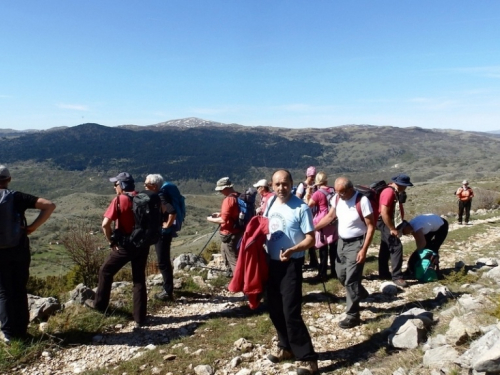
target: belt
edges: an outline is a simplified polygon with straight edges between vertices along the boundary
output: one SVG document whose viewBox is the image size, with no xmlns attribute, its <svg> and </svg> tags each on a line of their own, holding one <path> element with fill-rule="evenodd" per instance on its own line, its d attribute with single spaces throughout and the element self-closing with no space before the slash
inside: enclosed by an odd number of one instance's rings
<svg viewBox="0 0 500 375">
<path fill-rule="evenodd" d="M 361 240 L 364 238 L 364 235 L 362 235 L 360 236 L 347 239 L 345 239 L 341 238 L 341 240 L 345 243 L 349 243 Z"/>
</svg>

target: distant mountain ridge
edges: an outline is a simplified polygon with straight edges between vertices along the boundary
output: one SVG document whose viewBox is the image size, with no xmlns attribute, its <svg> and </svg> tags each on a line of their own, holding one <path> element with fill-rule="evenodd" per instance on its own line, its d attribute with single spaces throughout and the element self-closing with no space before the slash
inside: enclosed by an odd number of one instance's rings
<svg viewBox="0 0 500 375">
<path fill-rule="evenodd" d="M 365 125 L 350 125 L 328 128 L 293 129 L 266 127 L 250 127 L 233 124 L 225 124 L 194 118 L 186 118 L 145 126 L 124 125 L 117 127 L 108 127 L 97 124 L 84 124 L 72 127 L 33 132 L 15 132 L 13 136 L 0 138 L 1 163 L 12 165 L 29 162 L 44 163 L 48 168 L 70 171 L 97 171 L 105 175 L 126 170 L 141 178 L 150 173 L 160 173 L 177 182 L 198 181 L 197 186 L 212 184 L 221 177 L 226 176 L 247 185 L 269 175 L 275 168 L 289 168 L 294 174 L 298 183 L 308 165 L 315 165 L 318 170 L 325 170 L 332 178 L 340 174 L 346 174 L 361 182 L 390 177 L 394 173 L 404 171 L 412 176 L 412 180 L 419 181 L 460 179 L 497 174 L 500 167 L 500 138 L 492 134 L 449 130 L 436 130 Z"/>
</svg>

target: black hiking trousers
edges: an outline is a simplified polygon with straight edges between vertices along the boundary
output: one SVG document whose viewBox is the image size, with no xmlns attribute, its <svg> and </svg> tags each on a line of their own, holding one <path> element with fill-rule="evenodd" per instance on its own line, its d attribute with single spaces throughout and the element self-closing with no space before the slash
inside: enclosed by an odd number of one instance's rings
<svg viewBox="0 0 500 375">
<path fill-rule="evenodd" d="M 142 248 L 136 248 L 133 246 L 123 247 L 120 245 L 116 251 L 112 250 L 104 263 L 99 270 L 99 277 L 98 286 L 94 302 L 95 308 L 100 311 L 105 312 L 108 308 L 113 280 L 114 275 L 120 270 L 129 262 L 131 261 L 133 285 L 133 313 L 134 321 L 140 324 L 145 322 L 147 311 L 147 295 L 145 269 L 146 268 L 149 251 L 149 245 Z"/>
<path fill-rule="evenodd" d="M 471 200 L 467 201 L 459 201 L 459 208 L 458 217 L 458 221 L 461 225 L 464 214 L 464 210 L 465 212 L 465 221 L 466 225 L 469 221 L 470 217 L 471 204 Z"/>
<path fill-rule="evenodd" d="M 391 235 L 390 231 L 381 218 L 377 222 L 377 229 L 379 229 L 381 234 L 381 241 L 378 260 L 379 277 L 382 279 L 397 280 L 403 278 L 402 270 L 403 258 L 403 245 L 398 237 Z M 392 274 L 389 270 L 389 259 L 391 264 Z"/>
<path fill-rule="evenodd" d="M 156 243 L 155 248 L 158 263 L 158 267 L 163 278 L 163 288 L 166 293 L 171 296 L 173 293 L 173 269 L 170 257 L 171 257 L 171 253 L 172 233 L 162 233 L 160 240 Z"/>
<path fill-rule="evenodd" d="M 31 259 L 28 236 L 21 242 L 24 244 L 14 248 L 4 249 L 0 250 L 0 317 L 1 329 L 7 339 L 26 337 L 29 320 L 29 315 L 27 293 L 27 285 L 29 277 L 29 269 Z"/>
</svg>

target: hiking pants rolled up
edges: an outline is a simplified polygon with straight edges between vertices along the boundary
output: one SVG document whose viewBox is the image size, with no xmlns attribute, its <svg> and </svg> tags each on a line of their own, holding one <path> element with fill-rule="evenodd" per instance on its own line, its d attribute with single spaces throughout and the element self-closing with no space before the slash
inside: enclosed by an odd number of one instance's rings
<svg viewBox="0 0 500 375">
<path fill-rule="evenodd" d="M 297 360 L 302 361 L 317 360 L 318 356 L 314 350 L 311 338 L 301 315 L 302 291 L 302 267 L 304 263 L 304 258 L 291 258 L 289 261 L 283 262 L 275 260 L 270 260 L 268 285 L 267 292 L 269 311 L 270 317 L 277 331 L 279 347 L 291 351 Z"/>
<path fill-rule="evenodd" d="M 120 246 L 117 251 L 111 251 L 108 257 L 100 269 L 98 286 L 95 299 L 95 309 L 105 312 L 108 307 L 110 298 L 112 284 L 114 275 L 130 261 L 131 263 L 133 283 L 133 313 L 134 321 L 138 323 L 144 323 L 147 311 L 147 295 L 145 271 L 149 250 L 149 246 L 142 248 L 125 248 Z"/>
<path fill-rule="evenodd" d="M 171 261 L 171 251 L 172 233 L 161 234 L 160 240 L 155 244 L 155 249 L 158 263 L 158 267 L 163 278 L 163 289 L 167 294 L 172 295 L 173 293 L 173 269 Z"/>
<path fill-rule="evenodd" d="M 431 250 L 439 254 L 439 250 L 447 236 L 449 227 L 447 220 L 443 219 L 443 225 L 439 227 L 437 231 L 431 232 L 425 235 L 426 244 L 426 248 Z"/>
<path fill-rule="evenodd" d="M 468 223 L 470 218 L 471 202 L 471 200 L 467 201 L 459 201 L 459 205 L 458 220 L 459 223 L 462 223 L 463 216 L 465 210 L 465 223 Z"/>
<path fill-rule="evenodd" d="M 364 267 L 364 263 L 360 264 L 356 263 L 357 254 L 361 250 L 364 240 L 363 238 L 350 242 L 339 238 L 338 243 L 336 270 L 338 278 L 341 283 L 346 289 L 346 313 L 347 315 L 359 318 L 359 304 L 362 297 L 367 295 L 367 292 L 361 283 Z"/>
<path fill-rule="evenodd" d="M 335 278 L 337 274 L 336 275 L 335 263 L 337 255 L 337 241 L 328 244 L 323 246 L 319 249 L 320 262 L 318 270 L 318 273 L 321 277 L 326 278 L 328 269 L 328 257 L 330 260 L 330 264 L 331 276 Z"/>
<path fill-rule="evenodd" d="M 29 268 L 31 258 L 29 248 L 29 241 L 26 237 L 24 246 L 8 249 L 2 249 L 0 252 L 0 317 L 1 329 L 7 338 L 23 338 L 26 334 L 29 321 L 29 315 L 27 295 L 27 285 L 29 277 Z"/>
<path fill-rule="evenodd" d="M 237 246 L 243 234 L 244 233 L 240 233 L 232 234 L 228 242 L 221 242 L 221 251 L 222 255 L 226 268 L 230 268 L 233 274 L 236 266 L 238 254 Z"/>
<path fill-rule="evenodd" d="M 381 219 L 377 221 L 377 227 L 381 234 L 381 241 L 378 260 L 379 277 L 395 280 L 403 278 L 402 272 L 403 256 L 403 246 L 399 238 L 391 234 L 389 229 Z M 389 259 L 390 259 L 392 271 L 392 277 L 389 269 Z"/>
</svg>

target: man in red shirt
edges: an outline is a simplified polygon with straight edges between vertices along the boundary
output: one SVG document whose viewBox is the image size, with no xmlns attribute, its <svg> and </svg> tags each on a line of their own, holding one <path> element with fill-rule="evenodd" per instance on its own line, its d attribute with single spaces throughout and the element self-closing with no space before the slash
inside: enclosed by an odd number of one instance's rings
<svg viewBox="0 0 500 375">
<path fill-rule="evenodd" d="M 233 189 L 233 185 L 228 177 L 218 179 L 215 190 L 226 196 L 223 201 L 220 212 L 213 213 L 212 215 L 207 217 L 208 221 L 213 223 L 220 224 L 221 251 L 226 267 L 228 270 L 228 276 L 232 276 L 236 265 L 238 253 L 237 246 L 243 234 L 243 229 L 238 224 L 240 212 L 237 199 L 240 194 Z"/>
<path fill-rule="evenodd" d="M 410 177 L 405 174 L 400 174 L 391 178 L 391 183 L 380 193 L 379 204 L 379 208 L 380 216 L 377 223 L 377 228 L 381 233 L 381 242 L 378 261 L 379 269 L 379 277 L 382 279 L 392 279 L 397 286 L 403 287 L 407 287 L 407 283 L 403 278 L 402 272 L 403 254 L 403 247 L 398 235 L 398 227 L 402 224 L 404 217 L 404 212 L 403 205 L 406 195 L 405 191 L 408 186 L 413 186 L 410 180 Z M 389 258 L 391 263 L 392 273 L 389 270 Z"/>
<path fill-rule="evenodd" d="M 102 224 L 103 231 L 109 243 L 111 252 L 99 271 L 98 285 L 95 299 L 85 301 L 85 306 L 104 312 L 108 308 L 114 275 L 127 263 L 131 261 L 133 284 L 133 315 L 135 323 L 134 328 L 138 328 L 145 323 L 147 310 L 147 295 L 145 271 L 149 250 L 148 244 L 139 249 L 125 239 L 133 232 L 135 223 L 134 214 L 132 210 L 132 197 L 136 195 L 133 177 L 128 172 L 123 172 L 109 179 L 114 185 L 116 196 L 106 210 Z M 111 225 L 115 223 L 113 230 Z"/>
</svg>

